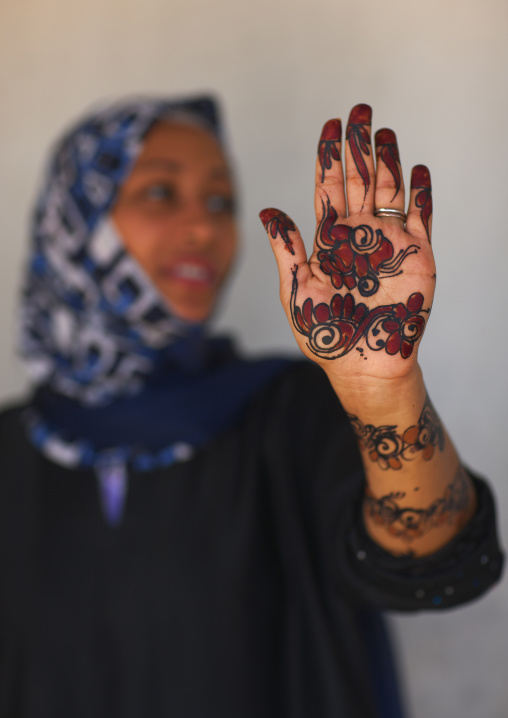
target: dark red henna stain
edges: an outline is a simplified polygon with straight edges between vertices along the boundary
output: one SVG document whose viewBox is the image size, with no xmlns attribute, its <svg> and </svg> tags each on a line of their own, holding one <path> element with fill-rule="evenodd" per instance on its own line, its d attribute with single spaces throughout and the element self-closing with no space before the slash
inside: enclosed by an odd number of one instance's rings
<svg viewBox="0 0 508 718">
<path fill-rule="evenodd" d="M 366 197 L 370 186 L 370 178 L 367 166 L 365 162 L 364 156 L 369 156 L 371 143 L 369 128 L 371 124 L 372 110 L 370 106 L 365 104 L 361 104 L 354 107 L 351 111 L 346 132 L 346 136 L 356 168 L 362 179 L 365 188 L 364 201 Z"/>
<path fill-rule="evenodd" d="M 289 231 L 296 231 L 296 227 L 290 218 L 283 212 L 279 210 L 270 208 L 261 211 L 259 215 L 261 220 L 263 223 L 268 234 L 274 239 L 275 239 L 279 233 L 285 244 L 285 249 L 293 255 L 295 254 L 292 241 L 289 236 Z"/>
<path fill-rule="evenodd" d="M 352 227 L 342 224 L 335 224 L 337 214 L 327 197 L 327 204 L 323 203 L 322 218 L 316 234 L 316 242 L 318 249 L 317 257 L 322 271 L 330 276 L 332 284 L 337 290 L 345 286 L 352 291 L 356 286 L 363 297 L 374 295 L 379 290 L 380 278 L 397 276 L 402 271 L 400 267 L 407 256 L 418 251 L 418 247 L 414 244 L 395 254 L 392 243 L 385 237 L 380 229 L 374 231 L 368 224 Z"/>
<path fill-rule="evenodd" d="M 376 156 L 378 162 L 382 161 L 391 173 L 395 183 L 396 190 L 391 202 L 395 199 L 401 187 L 400 158 L 395 134 L 391 129 L 385 128 L 378 131 L 375 136 Z"/>
<path fill-rule="evenodd" d="M 381 469 L 401 470 L 404 461 L 410 461 L 419 456 L 426 461 L 430 460 L 434 455 L 436 446 L 441 452 L 444 450 L 445 436 L 443 428 L 439 418 L 428 397 L 427 396 L 417 424 L 409 427 L 401 434 L 396 425 L 375 426 L 370 424 L 364 425 L 355 415 L 347 414 L 353 429 L 360 443 L 368 452 L 370 460 L 378 464 Z"/>
<path fill-rule="evenodd" d="M 399 353 L 405 360 L 411 356 L 415 344 L 423 334 L 425 322 L 422 312 L 428 314 L 430 310 L 422 309 L 424 298 L 420 293 L 411 294 L 406 303 L 378 306 L 371 310 L 363 303 L 356 304 L 353 295 L 349 293 L 343 297 L 337 293 L 328 305 L 321 303 L 314 308 L 312 298 L 306 298 L 301 309 L 297 304 L 298 280 L 298 268 L 296 264 L 293 270 L 293 282 L 290 307 L 293 324 L 298 332 L 307 337 L 309 350 L 321 358 L 328 359 L 339 358 L 350 352 L 361 339 L 365 339 L 368 347 L 374 351 L 384 350 L 391 355 Z"/>
<path fill-rule="evenodd" d="M 364 124 L 370 126 L 372 118 L 372 108 L 367 104 L 362 103 L 353 107 L 350 113 L 348 124 Z"/>
<path fill-rule="evenodd" d="M 342 132 L 342 124 L 340 119 L 331 119 L 325 123 L 321 135 L 318 145 L 318 157 L 322 171 L 321 182 L 324 182 L 325 169 L 331 169 L 332 165 L 332 160 L 341 161 L 340 147 Z"/>
<path fill-rule="evenodd" d="M 418 165 L 413 168 L 411 178 L 411 190 L 419 190 L 416 195 L 415 200 L 415 204 L 421 211 L 420 215 L 430 243 L 429 222 L 432 211 L 432 198 L 430 173 L 427 167 L 423 165 Z"/>
</svg>

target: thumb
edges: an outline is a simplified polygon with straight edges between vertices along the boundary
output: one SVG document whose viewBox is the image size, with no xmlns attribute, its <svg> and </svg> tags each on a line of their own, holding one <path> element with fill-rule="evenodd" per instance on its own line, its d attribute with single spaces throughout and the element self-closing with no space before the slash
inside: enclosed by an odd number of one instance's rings
<svg viewBox="0 0 508 718">
<path fill-rule="evenodd" d="M 298 229 L 290 217 L 280 210 L 272 208 L 268 208 L 261 211 L 259 215 L 269 237 L 278 268 L 280 281 L 281 297 L 290 297 L 294 270 L 297 266 L 301 271 L 300 278 L 304 281 L 310 272 L 307 262 L 307 256 L 303 240 Z"/>
</svg>

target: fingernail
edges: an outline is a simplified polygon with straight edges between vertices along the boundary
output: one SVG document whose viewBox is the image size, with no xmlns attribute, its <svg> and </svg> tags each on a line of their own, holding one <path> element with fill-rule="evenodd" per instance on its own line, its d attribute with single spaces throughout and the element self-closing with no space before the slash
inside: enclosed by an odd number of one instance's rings
<svg viewBox="0 0 508 718">
<path fill-rule="evenodd" d="M 375 133 L 375 141 L 376 145 L 392 144 L 396 144 L 397 142 L 395 133 L 391 129 L 387 128 L 382 128 Z"/>
<path fill-rule="evenodd" d="M 267 208 L 262 210 L 259 214 L 260 218 L 266 229 L 269 223 L 279 212 L 278 210 L 271 208 Z"/>
<path fill-rule="evenodd" d="M 337 118 L 328 120 L 323 127 L 320 138 L 320 143 L 324 141 L 337 142 L 341 142 L 342 130 L 342 125 L 341 120 Z"/>
<path fill-rule="evenodd" d="M 372 118 L 372 108 L 367 104 L 358 104 L 351 110 L 348 122 L 349 125 L 354 124 L 363 124 L 370 125 Z"/>
<path fill-rule="evenodd" d="M 411 176 L 411 188 L 420 188 L 418 187 L 431 188 L 431 182 L 430 171 L 426 166 L 422 165 L 418 165 L 413 168 Z"/>
</svg>

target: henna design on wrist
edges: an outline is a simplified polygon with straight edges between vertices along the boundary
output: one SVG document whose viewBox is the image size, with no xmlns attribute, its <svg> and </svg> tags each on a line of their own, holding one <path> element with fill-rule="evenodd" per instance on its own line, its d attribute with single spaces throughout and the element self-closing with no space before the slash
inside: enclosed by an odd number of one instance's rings
<svg viewBox="0 0 508 718">
<path fill-rule="evenodd" d="M 261 211 L 260 218 L 264 225 L 266 230 L 274 240 L 279 233 L 285 244 L 285 249 L 293 255 L 295 254 L 292 241 L 289 236 L 289 231 L 296 231 L 296 227 L 290 218 L 283 212 L 279 210 L 269 208 Z"/>
<path fill-rule="evenodd" d="M 391 201 L 395 199 L 401 187 L 400 158 L 395 133 L 390 129 L 386 128 L 378 131 L 375 136 L 376 154 L 377 160 L 383 162 L 390 172 L 395 182 L 396 189 Z"/>
<path fill-rule="evenodd" d="M 298 280 L 298 264 L 293 267 L 293 280 L 290 306 L 292 321 L 296 330 L 307 338 L 307 346 L 312 353 L 323 359 L 331 360 L 339 358 L 350 352 L 363 338 L 372 351 L 384 350 L 390 355 L 400 354 L 403 359 L 409 358 L 413 352 L 414 345 L 422 336 L 426 321 L 422 313 L 430 314 L 430 309 L 423 309 L 424 296 L 417 292 L 409 296 L 406 304 L 380 305 L 371 310 L 363 303 L 356 304 L 353 295 L 348 292 L 343 298 L 339 293 L 333 296 L 330 304 L 322 303 L 314 306 L 312 298 L 306 298 L 301 308 L 297 304 Z"/>
<path fill-rule="evenodd" d="M 447 487 L 443 497 L 436 499 L 429 507 L 419 508 L 401 506 L 398 502 L 406 497 L 406 492 L 393 492 L 379 498 L 374 497 L 367 489 L 364 499 L 368 515 L 372 518 L 375 524 L 384 527 L 391 535 L 408 542 L 421 537 L 432 529 L 437 528 L 446 524 L 451 525 L 457 517 L 469 507 L 471 499 L 471 486 L 469 478 L 464 468 L 459 466 L 452 481 Z"/>
<path fill-rule="evenodd" d="M 418 165 L 413 168 L 411 178 L 411 190 L 418 190 L 415 199 L 416 206 L 421 210 L 420 214 L 422 222 L 425 228 L 429 240 L 430 242 L 429 223 L 433 208 L 432 201 L 431 181 L 429 169 L 423 165 Z"/>
<path fill-rule="evenodd" d="M 354 107 L 350 113 L 348 125 L 346 131 L 346 139 L 349 143 L 351 154 L 358 172 L 364 184 L 364 202 L 370 187 L 370 178 L 367 166 L 365 162 L 364 155 L 369 156 L 370 152 L 371 141 L 369 129 L 371 124 L 372 110 L 370 106 L 365 104 L 361 104 Z"/>
<path fill-rule="evenodd" d="M 321 135 L 318 145 L 318 157 L 322 171 L 321 182 L 324 182 L 325 173 L 325 169 L 331 169 L 332 165 L 332 159 L 340 162 L 341 158 L 340 152 L 340 148 L 342 132 L 342 124 L 340 119 L 331 119 L 325 123 Z"/>
<path fill-rule="evenodd" d="M 395 254 L 393 245 L 380 229 L 374 230 L 367 224 L 352 227 L 342 224 L 335 224 L 338 216 L 327 195 L 326 205 L 322 199 L 322 217 L 316 232 L 317 257 L 322 271 L 331 277 L 332 285 L 339 290 L 344 285 L 350 290 L 356 287 L 363 297 L 371 296 L 379 290 L 379 277 L 393 277 L 402 273 L 401 266 L 407 256 L 418 252 L 419 247 L 413 244 Z"/>
<path fill-rule="evenodd" d="M 375 426 L 370 424 L 364 425 L 354 414 L 348 414 L 348 418 L 360 443 L 368 452 L 370 460 L 378 464 L 381 469 L 385 470 L 390 469 L 397 470 L 401 469 L 404 461 L 411 461 L 419 455 L 426 461 L 430 460 L 434 455 L 436 447 L 442 452 L 444 450 L 445 436 L 441 422 L 430 400 L 427 396 L 417 424 L 409 427 L 402 434 L 398 433 L 396 425 Z"/>
</svg>

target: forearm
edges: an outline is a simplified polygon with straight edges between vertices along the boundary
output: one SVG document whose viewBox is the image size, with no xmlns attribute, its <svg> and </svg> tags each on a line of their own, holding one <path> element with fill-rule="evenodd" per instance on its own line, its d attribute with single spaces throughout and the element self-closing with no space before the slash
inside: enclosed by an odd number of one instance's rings
<svg viewBox="0 0 508 718">
<path fill-rule="evenodd" d="M 462 529 L 474 512 L 476 499 L 472 481 L 461 465 L 455 449 L 427 396 L 420 369 L 417 365 L 406 377 L 390 380 L 375 380 L 364 377 L 353 385 L 343 386 L 339 378 L 328 377 L 348 414 L 357 437 L 366 475 L 366 486 L 364 502 L 364 520 L 369 535 L 385 549 L 395 554 L 413 553 L 418 556 L 432 553 L 446 544 Z"/>
</svg>

